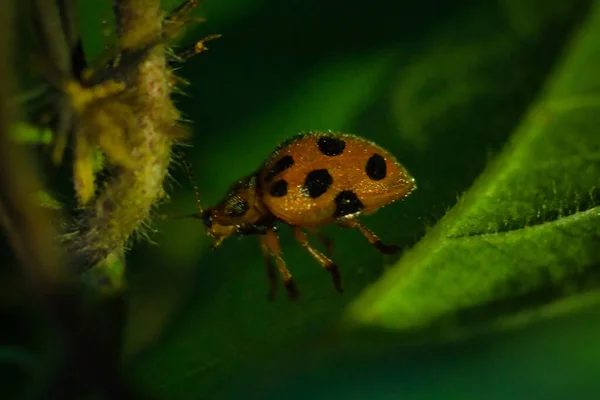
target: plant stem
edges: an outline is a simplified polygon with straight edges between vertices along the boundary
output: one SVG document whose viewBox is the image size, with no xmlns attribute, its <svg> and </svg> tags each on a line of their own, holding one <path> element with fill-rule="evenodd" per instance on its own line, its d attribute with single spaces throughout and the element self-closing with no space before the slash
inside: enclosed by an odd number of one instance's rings
<svg viewBox="0 0 600 400">
<path fill-rule="evenodd" d="M 130 155 L 135 167 L 116 167 L 112 175 L 95 200 L 86 210 L 82 219 L 71 236 L 73 250 L 79 255 L 78 260 L 85 270 L 90 268 L 106 258 L 111 253 L 121 251 L 129 238 L 149 216 L 152 206 L 164 195 L 163 186 L 170 160 L 179 115 L 170 98 L 171 90 L 169 85 L 170 73 L 167 65 L 165 45 L 161 42 L 163 13 L 158 0 L 121 0 L 114 3 L 120 35 L 118 44 L 121 51 L 151 46 L 146 56 L 137 65 L 122 100 L 131 110 L 136 120 L 126 128 L 131 150 Z"/>
</svg>

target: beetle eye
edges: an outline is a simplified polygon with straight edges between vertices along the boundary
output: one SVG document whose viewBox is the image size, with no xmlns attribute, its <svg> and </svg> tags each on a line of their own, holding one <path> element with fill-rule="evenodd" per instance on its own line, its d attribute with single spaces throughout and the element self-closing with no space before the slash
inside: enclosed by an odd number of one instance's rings
<svg viewBox="0 0 600 400">
<path fill-rule="evenodd" d="M 207 210 L 203 212 L 202 217 L 204 224 L 207 229 L 210 229 L 212 226 L 212 218 L 213 220 L 211 213 Z"/>
</svg>

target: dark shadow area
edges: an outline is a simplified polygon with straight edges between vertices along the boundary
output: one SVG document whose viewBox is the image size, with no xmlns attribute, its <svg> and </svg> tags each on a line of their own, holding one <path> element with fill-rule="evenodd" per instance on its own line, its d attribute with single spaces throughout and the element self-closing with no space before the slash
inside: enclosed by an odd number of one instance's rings
<svg viewBox="0 0 600 400">
<path fill-rule="evenodd" d="M 276 399 L 284 396 L 291 399 L 311 398 L 320 399 L 335 397 L 384 399 L 392 395 L 407 399 L 463 398 L 467 394 L 476 398 L 502 399 L 509 398 L 552 398 L 589 397 L 600 389 L 594 370 L 588 368 L 600 361 L 596 351 L 588 348 L 598 326 L 599 309 L 596 305 L 579 310 L 568 315 L 561 315 L 516 328 L 485 333 L 467 339 L 432 341 L 418 334 L 412 335 L 374 329 L 362 329 L 340 342 L 335 335 L 289 351 L 277 363 L 258 368 L 244 384 L 232 390 L 228 398 Z M 445 332 L 440 328 L 436 337 L 443 337 Z"/>
</svg>

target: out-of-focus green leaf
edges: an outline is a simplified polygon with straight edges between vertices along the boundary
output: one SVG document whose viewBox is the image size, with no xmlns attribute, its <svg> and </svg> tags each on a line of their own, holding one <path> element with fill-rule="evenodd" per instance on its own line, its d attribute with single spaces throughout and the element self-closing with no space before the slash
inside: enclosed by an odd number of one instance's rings
<svg viewBox="0 0 600 400">
<path fill-rule="evenodd" d="M 78 27 L 82 40 L 87 62 L 93 61 L 109 48 L 114 42 L 115 38 L 115 22 L 114 15 L 112 11 L 112 2 L 101 0 L 77 0 L 75 2 L 78 20 Z"/>
<path fill-rule="evenodd" d="M 121 293 L 126 289 L 125 272 L 125 262 L 123 254 L 112 253 L 108 257 L 85 274 L 84 278 L 89 288 L 95 292 L 105 296 L 111 296 L 117 293 Z"/>
<path fill-rule="evenodd" d="M 56 210 L 61 210 L 62 208 L 62 204 L 56 199 L 46 192 L 38 192 L 37 195 L 38 200 L 41 206 L 45 208 Z"/>
<path fill-rule="evenodd" d="M 49 144 L 52 139 L 52 133 L 50 129 L 44 128 L 39 128 L 31 125 L 27 123 L 22 122 L 14 125 L 11 134 L 11 138 L 16 141 L 21 143 L 34 144 Z"/>
<path fill-rule="evenodd" d="M 596 7 L 565 53 L 563 62 L 550 77 L 543 93 L 529 112 L 502 153 L 486 170 L 459 202 L 416 247 L 351 306 L 347 317 L 361 324 L 404 330 L 422 328 L 440 318 L 474 307 L 479 307 L 482 320 L 496 313 L 483 308 L 483 304 L 525 296 L 512 307 L 522 309 L 539 300 L 540 292 L 555 291 L 554 296 L 596 283 L 600 272 L 600 210 L 597 206 L 600 194 L 600 135 L 597 131 L 600 124 L 600 75 L 594 72 L 600 60 L 600 8 Z"/>
</svg>

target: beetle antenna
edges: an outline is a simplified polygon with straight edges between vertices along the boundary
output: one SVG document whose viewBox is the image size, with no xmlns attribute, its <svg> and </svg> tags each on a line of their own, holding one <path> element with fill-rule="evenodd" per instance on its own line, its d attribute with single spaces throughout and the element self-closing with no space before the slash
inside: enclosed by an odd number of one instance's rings
<svg viewBox="0 0 600 400">
<path fill-rule="evenodd" d="M 196 203 L 199 212 L 198 215 L 201 215 L 203 212 L 203 208 L 201 204 L 200 199 L 198 187 L 195 180 L 192 167 L 185 154 L 182 151 L 181 156 L 182 162 L 185 168 L 191 185 L 194 191 Z"/>
<path fill-rule="evenodd" d="M 203 213 L 203 209 L 201 204 L 200 199 L 198 188 L 194 178 L 193 171 L 191 165 L 183 151 L 177 151 L 176 153 L 179 159 L 183 164 L 185 168 L 192 187 L 194 191 L 196 203 L 198 209 L 198 213 L 182 215 L 170 215 L 162 214 L 157 217 L 162 220 L 171 219 L 186 219 L 191 218 L 198 219 L 202 219 Z"/>
</svg>

